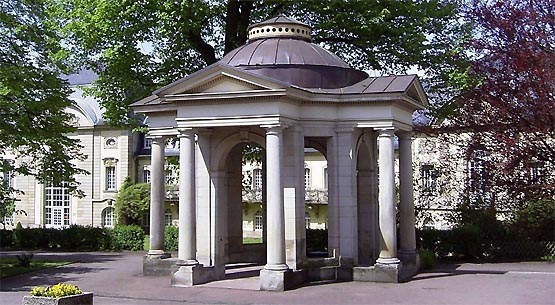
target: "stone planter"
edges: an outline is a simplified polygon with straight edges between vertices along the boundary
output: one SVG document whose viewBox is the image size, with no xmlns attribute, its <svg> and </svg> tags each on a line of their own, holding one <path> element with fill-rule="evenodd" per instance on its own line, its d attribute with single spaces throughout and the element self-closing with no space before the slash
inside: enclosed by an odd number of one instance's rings
<svg viewBox="0 0 555 305">
<path fill-rule="evenodd" d="M 84 293 L 77 295 L 68 296 L 59 298 L 46 297 L 38 296 L 24 296 L 22 305 L 93 305 L 93 292 L 84 292 Z"/>
</svg>

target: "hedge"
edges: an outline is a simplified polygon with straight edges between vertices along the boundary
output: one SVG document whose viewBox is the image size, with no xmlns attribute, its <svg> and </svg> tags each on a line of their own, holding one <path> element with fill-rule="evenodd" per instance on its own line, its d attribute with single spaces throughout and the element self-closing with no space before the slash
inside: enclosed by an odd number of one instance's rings
<svg viewBox="0 0 555 305">
<path fill-rule="evenodd" d="M 130 250 L 143 250 L 144 230 L 138 226 L 117 226 L 113 229 L 87 226 L 82 226 L 74 225 L 64 229 L 42 228 L 23 228 L 19 225 L 13 230 L 0 230 L 0 249 L 26 250 L 35 249 L 55 250 L 78 251 Z"/>
</svg>

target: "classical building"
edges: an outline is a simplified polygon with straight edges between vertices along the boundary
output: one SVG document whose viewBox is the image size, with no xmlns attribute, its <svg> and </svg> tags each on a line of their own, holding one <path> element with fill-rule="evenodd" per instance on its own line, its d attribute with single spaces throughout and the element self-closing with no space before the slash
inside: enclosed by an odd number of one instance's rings
<svg viewBox="0 0 555 305">
<path fill-rule="evenodd" d="M 260 289 L 265 290 L 284 290 L 325 273 L 317 263 L 306 257 L 305 218 L 305 147 L 319 151 L 327 160 L 328 258 L 336 263 L 334 273 L 338 278 L 365 281 L 399 281 L 415 272 L 417 261 L 413 198 L 411 137 L 413 112 L 426 106 L 427 98 L 416 76 L 369 77 L 366 73 L 351 68 L 335 55 L 310 42 L 311 27 L 284 17 L 278 17 L 249 27 L 247 44 L 229 53 L 219 62 L 156 91 L 150 96 L 132 105 L 135 111 L 146 116 L 151 144 L 150 180 L 151 184 L 150 249 L 144 261 L 144 274 L 154 274 L 163 266 L 177 265 L 171 272 L 173 286 L 188 286 L 225 278 L 225 263 L 247 258 L 263 261 L 266 265 L 260 274 Z M 263 246 L 253 249 L 242 243 L 242 150 L 249 142 L 263 147 L 265 158 L 261 168 L 262 178 L 263 223 L 265 235 Z M 179 246 L 177 258 L 170 258 L 164 247 L 164 210 L 165 198 L 164 175 L 165 144 L 168 137 L 179 137 Z M 397 134 L 399 141 L 400 237 L 397 245 L 394 138 Z"/>
</svg>

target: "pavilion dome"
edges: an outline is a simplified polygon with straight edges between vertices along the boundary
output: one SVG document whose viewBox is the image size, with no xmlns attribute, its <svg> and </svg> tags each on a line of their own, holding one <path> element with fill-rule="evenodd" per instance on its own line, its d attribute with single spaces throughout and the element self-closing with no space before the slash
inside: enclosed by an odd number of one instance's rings
<svg viewBox="0 0 555 305">
<path fill-rule="evenodd" d="M 279 16 L 248 27 L 248 43 L 228 53 L 221 59 L 223 63 L 261 75 L 272 78 L 294 85 L 305 88 L 323 88 L 328 89 L 345 87 L 359 82 L 369 77 L 366 73 L 352 68 L 336 55 L 315 44 L 311 43 L 311 27 L 303 23 L 285 17 Z"/>
</svg>

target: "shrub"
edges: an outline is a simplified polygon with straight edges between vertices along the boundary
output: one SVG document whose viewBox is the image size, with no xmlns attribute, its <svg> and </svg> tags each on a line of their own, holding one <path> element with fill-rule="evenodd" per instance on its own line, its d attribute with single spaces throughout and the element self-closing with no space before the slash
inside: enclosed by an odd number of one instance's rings
<svg viewBox="0 0 555 305">
<path fill-rule="evenodd" d="M 421 268 L 424 270 L 433 268 L 435 266 L 437 258 L 434 252 L 427 250 L 421 250 L 419 254 L 421 263 Z"/>
<path fill-rule="evenodd" d="M 555 201 L 551 200 L 538 200 L 527 203 L 526 206 L 516 211 L 510 225 L 511 231 L 521 239 L 527 239 L 537 241 L 555 241 L 555 236 L 554 232 L 555 224 Z"/>
<path fill-rule="evenodd" d="M 168 251 L 177 251 L 178 249 L 178 228 L 174 226 L 167 226 L 165 229 L 165 249 Z"/>
<path fill-rule="evenodd" d="M 328 229 L 306 229 L 306 247 L 307 251 L 321 251 L 326 252 L 328 249 Z"/>
<path fill-rule="evenodd" d="M 124 250 L 130 250 L 135 251 L 143 249 L 144 233 L 143 229 L 137 225 L 118 225 L 111 231 L 112 247 L 113 249 Z"/>
<path fill-rule="evenodd" d="M 6 230 L 2 229 L 1 231 L 0 229 L 0 248 L 3 249 L 10 249 L 14 247 L 14 235 L 12 230 Z"/>
</svg>

